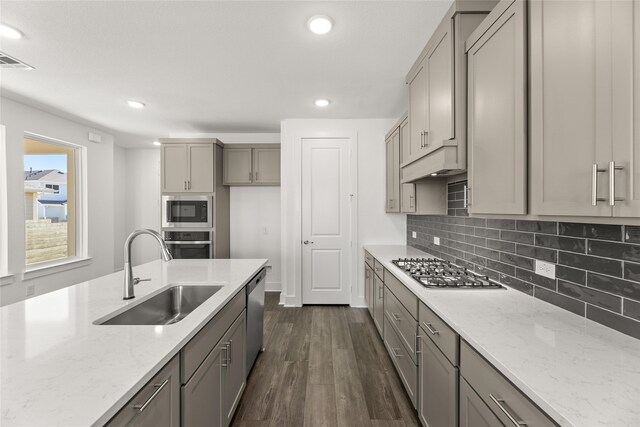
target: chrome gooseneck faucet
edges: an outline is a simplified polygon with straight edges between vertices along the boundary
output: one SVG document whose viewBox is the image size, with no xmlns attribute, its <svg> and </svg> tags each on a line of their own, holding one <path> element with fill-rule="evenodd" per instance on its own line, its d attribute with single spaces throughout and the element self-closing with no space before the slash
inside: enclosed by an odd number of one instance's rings
<svg viewBox="0 0 640 427">
<path fill-rule="evenodd" d="M 151 229 L 141 229 L 133 232 L 129 235 L 124 245 L 124 271 L 125 275 L 124 280 L 124 294 L 123 299 L 125 300 L 134 298 L 134 285 L 142 281 L 138 278 L 134 278 L 131 263 L 131 246 L 134 239 L 138 236 L 144 234 L 148 234 L 152 236 L 157 240 L 161 247 L 162 258 L 166 261 L 169 261 L 173 259 L 171 254 L 165 242 L 159 233 Z"/>
</svg>

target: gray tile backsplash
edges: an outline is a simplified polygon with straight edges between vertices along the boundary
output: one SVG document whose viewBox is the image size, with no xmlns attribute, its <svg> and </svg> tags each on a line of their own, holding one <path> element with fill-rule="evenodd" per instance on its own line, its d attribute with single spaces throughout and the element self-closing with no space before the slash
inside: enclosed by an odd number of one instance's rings
<svg viewBox="0 0 640 427">
<path fill-rule="evenodd" d="M 462 203 L 465 181 L 448 184 L 448 215 L 436 216 L 407 215 L 407 244 L 490 277 L 513 288 L 634 337 L 640 339 L 640 227 L 634 226 L 500 219 L 469 217 Z M 556 279 L 549 279 L 535 273 L 535 259 L 556 263 Z M 440 246 L 433 243 L 433 237 L 440 237 Z M 416 239 L 412 238 L 412 232 L 418 233 Z"/>
</svg>

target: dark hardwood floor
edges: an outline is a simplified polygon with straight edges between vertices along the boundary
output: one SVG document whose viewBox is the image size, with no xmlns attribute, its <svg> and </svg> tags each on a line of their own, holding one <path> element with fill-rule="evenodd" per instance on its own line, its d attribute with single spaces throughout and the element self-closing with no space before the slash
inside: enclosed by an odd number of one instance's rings
<svg viewBox="0 0 640 427">
<path fill-rule="evenodd" d="M 307 306 L 299 308 L 286 308 L 278 305 L 279 293 L 267 293 L 265 303 L 265 351 L 260 354 L 247 381 L 247 386 L 232 423 L 233 427 L 328 426 L 356 427 L 361 426 L 420 426 L 419 422 L 367 310 L 341 306 Z"/>
</svg>

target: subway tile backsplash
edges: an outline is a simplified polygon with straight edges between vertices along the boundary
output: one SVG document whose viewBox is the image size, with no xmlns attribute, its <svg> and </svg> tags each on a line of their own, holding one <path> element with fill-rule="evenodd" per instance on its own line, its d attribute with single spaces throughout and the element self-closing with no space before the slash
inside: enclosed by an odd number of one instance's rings
<svg viewBox="0 0 640 427">
<path fill-rule="evenodd" d="M 448 216 L 407 215 L 407 244 L 490 277 L 513 288 L 634 337 L 640 339 L 640 226 L 632 226 L 482 218 L 470 217 L 462 204 L 465 181 L 448 184 Z M 556 264 L 556 279 L 550 279 L 534 273 L 536 259 Z M 440 237 L 440 246 L 433 243 L 433 237 Z M 418 233 L 416 239 L 412 238 L 412 232 Z"/>
</svg>

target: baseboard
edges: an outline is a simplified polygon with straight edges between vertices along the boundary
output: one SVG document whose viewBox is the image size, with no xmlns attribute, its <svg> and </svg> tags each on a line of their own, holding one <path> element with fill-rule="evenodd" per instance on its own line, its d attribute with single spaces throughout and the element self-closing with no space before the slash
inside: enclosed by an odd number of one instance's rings
<svg viewBox="0 0 640 427">
<path fill-rule="evenodd" d="M 265 284 L 265 291 L 268 292 L 280 292 L 282 288 L 281 282 L 271 282 L 267 281 Z"/>
</svg>

